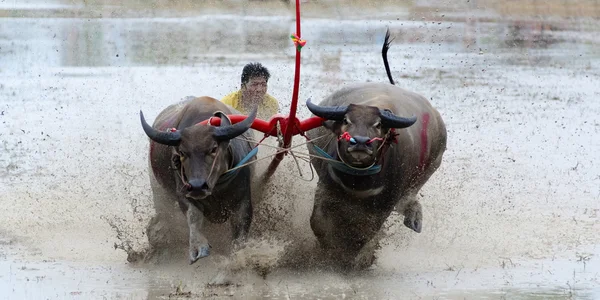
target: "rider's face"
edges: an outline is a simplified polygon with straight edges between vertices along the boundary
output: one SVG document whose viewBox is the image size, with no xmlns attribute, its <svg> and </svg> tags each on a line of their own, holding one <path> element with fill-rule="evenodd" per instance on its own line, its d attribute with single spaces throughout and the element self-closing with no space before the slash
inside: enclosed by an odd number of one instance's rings
<svg viewBox="0 0 600 300">
<path fill-rule="evenodd" d="M 263 77 L 252 77 L 248 82 L 242 85 L 242 90 L 245 98 L 253 102 L 257 102 L 262 100 L 267 91 L 267 80 Z"/>
</svg>

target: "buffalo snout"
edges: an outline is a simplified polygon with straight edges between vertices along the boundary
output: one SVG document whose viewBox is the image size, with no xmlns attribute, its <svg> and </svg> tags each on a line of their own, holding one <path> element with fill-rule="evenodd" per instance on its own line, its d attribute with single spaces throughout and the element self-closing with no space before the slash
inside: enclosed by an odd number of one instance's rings
<svg viewBox="0 0 600 300">
<path fill-rule="evenodd" d="M 210 189 L 207 182 L 205 180 L 197 179 L 193 179 L 188 182 L 188 197 L 199 199 L 205 198 L 211 194 Z"/>
<path fill-rule="evenodd" d="M 189 190 L 192 191 L 207 191 L 209 188 L 207 182 L 204 180 L 196 179 L 194 179 L 189 181 Z"/>
<path fill-rule="evenodd" d="M 361 136 L 354 136 L 355 143 L 353 144 L 360 145 L 370 147 L 370 142 L 369 144 L 370 139 L 369 137 Z"/>
<path fill-rule="evenodd" d="M 373 154 L 373 144 L 368 141 L 372 140 L 368 137 L 362 136 L 354 136 L 352 140 L 351 140 L 349 144 L 348 151 L 349 152 L 354 156 L 358 155 L 360 154 L 354 152 L 365 152 L 359 156 L 363 156 L 365 154 L 369 155 L 369 156 Z"/>
<path fill-rule="evenodd" d="M 373 157 L 374 153 L 373 144 L 369 141 L 372 140 L 368 137 L 362 136 L 354 136 L 349 142 L 347 150 L 349 157 L 347 162 L 355 166 L 367 166 L 373 163 L 374 159 Z"/>
</svg>

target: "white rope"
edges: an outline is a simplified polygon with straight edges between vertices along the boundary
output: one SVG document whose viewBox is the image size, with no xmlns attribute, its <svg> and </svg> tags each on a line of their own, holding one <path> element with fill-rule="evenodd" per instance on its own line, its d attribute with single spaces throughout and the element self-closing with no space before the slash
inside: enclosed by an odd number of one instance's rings
<svg viewBox="0 0 600 300">
<path fill-rule="evenodd" d="M 284 142 L 281 129 L 281 125 L 279 120 L 277 120 L 277 135 L 278 143 L 279 147 L 280 147 L 284 146 Z"/>
<path fill-rule="evenodd" d="M 293 149 L 306 145 L 314 141 L 325 137 L 330 134 L 326 134 L 319 137 L 312 139 L 289 148 L 284 148 L 261 143 L 259 145 L 256 140 L 243 138 L 238 136 L 236 139 L 254 143 L 258 146 L 265 146 L 277 149 L 275 153 L 256 160 L 252 161 L 246 163 L 235 167 L 228 170 L 228 172 L 244 167 L 275 156 L 282 153 L 289 152 L 295 160 L 298 171 L 301 175 L 300 177 L 292 175 L 305 181 L 312 181 L 314 178 L 314 171 L 312 165 L 310 162 L 310 156 L 318 157 L 326 160 L 337 161 L 329 159 L 304 153 L 298 152 L 293 151 Z M 311 170 L 311 179 L 309 180 L 304 179 L 299 164 L 295 155 L 299 155 L 301 159 L 302 158 L 309 158 L 308 162 Z M 282 139 L 278 141 L 282 143 Z"/>
<path fill-rule="evenodd" d="M 301 176 L 298 176 L 290 175 L 296 177 L 304 181 L 309 182 L 313 180 L 314 178 L 314 170 L 312 165 L 308 159 L 308 161 L 311 172 L 311 179 L 309 180 L 304 179 L 304 177 L 302 174 L 298 160 L 295 154 L 294 155 L 294 151 L 289 151 L 289 152 L 293 158 L 296 163 L 297 168 L 300 175 Z"/>
</svg>

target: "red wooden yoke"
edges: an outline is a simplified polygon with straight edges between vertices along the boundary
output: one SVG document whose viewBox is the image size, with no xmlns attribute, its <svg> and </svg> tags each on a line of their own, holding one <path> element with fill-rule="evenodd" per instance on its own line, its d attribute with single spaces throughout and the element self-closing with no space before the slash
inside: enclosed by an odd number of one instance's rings
<svg viewBox="0 0 600 300">
<path fill-rule="evenodd" d="M 290 116 L 286 116 L 282 114 L 276 114 L 267 121 L 256 118 L 251 127 L 254 129 L 264 133 L 269 136 L 277 136 L 279 135 L 277 127 L 278 122 L 280 125 L 281 134 L 283 137 L 285 143 L 285 137 L 287 136 L 291 137 L 295 135 L 301 134 L 312 129 L 322 126 L 322 122 L 326 120 L 319 117 L 311 117 L 304 120 L 300 120 L 294 116 L 293 122 L 290 122 L 291 118 Z M 243 120 L 248 116 L 244 115 L 228 115 L 232 123 L 234 124 Z M 206 125 L 210 119 L 210 124 L 216 126 L 220 125 L 220 118 L 216 117 L 213 117 L 208 120 L 203 121 L 198 124 Z M 286 147 L 283 148 L 290 148 Z"/>
</svg>

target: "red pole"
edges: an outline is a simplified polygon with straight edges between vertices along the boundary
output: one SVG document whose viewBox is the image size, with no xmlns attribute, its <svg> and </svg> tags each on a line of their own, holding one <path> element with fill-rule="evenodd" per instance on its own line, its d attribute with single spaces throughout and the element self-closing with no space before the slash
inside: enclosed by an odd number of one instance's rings
<svg viewBox="0 0 600 300">
<path fill-rule="evenodd" d="M 284 130 L 282 129 L 284 135 L 283 138 L 283 148 L 290 148 L 294 129 L 296 122 L 296 112 L 297 108 L 300 73 L 300 62 L 301 48 L 297 46 L 296 49 L 295 72 L 294 83 L 291 106 L 287 124 Z M 272 175 L 286 153 L 287 152 L 281 152 L 274 157 L 267 170 L 265 177 L 268 178 Z M 300 16 L 300 0 L 296 0 L 296 35 L 298 39 L 301 39 Z"/>
<path fill-rule="evenodd" d="M 284 138 L 284 148 L 289 148 L 291 145 L 292 133 L 294 125 L 295 126 L 298 97 L 300 74 L 301 54 L 300 47 L 296 47 L 295 72 L 292 101 L 289 114 L 287 127 L 285 131 Z M 300 0 L 296 0 L 296 34 L 299 39 L 301 39 L 300 12 Z"/>
</svg>

